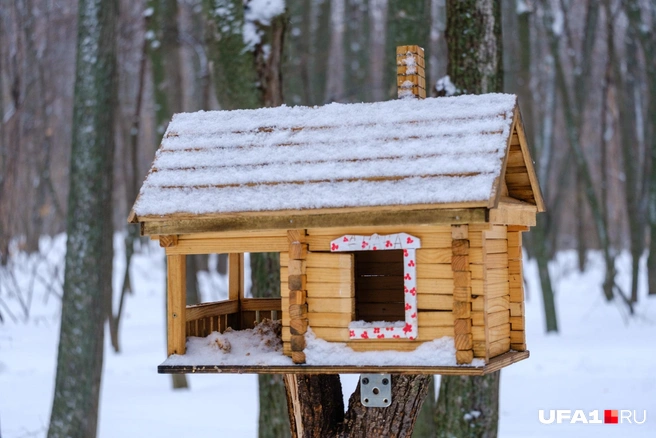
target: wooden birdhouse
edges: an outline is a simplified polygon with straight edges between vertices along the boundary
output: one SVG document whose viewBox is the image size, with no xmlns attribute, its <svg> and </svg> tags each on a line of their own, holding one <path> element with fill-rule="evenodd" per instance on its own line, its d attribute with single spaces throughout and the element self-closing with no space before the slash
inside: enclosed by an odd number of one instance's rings
<svg viewBox="0 0 656 438">
<path fill-rule="evenodd" d="M 319 107 L 287 107 L 175 114 L 128 220 L 165 247 L 168 265 L 168 354 L 172 355 L 159 372 L 395 372 L 474 375 L 487 373 L 528 357 L 524 328 L 524 289 L 522 277 L 522 237 L 544 208 L 515 95 L 493 94 L 424 99 L 423 58 L 415 46 L 405 46 L 398 51 L 399 93 L 412 98 L 377 103 L 331 104 Z M 241 363 L 208 357 L 185 360 L 188 346 L 209 334 L 220 347 L 225 343 L 220 336 L 251 329 L 264 319 L 281 320 L 279 360 Z M 185 255 L 210 253 L 229 254 L 227 300 L 185 306 Z M 244 253 L 273 252 L 280 253 L 281 298 L 247 298 L 244 288 Z M 234 341 L 216 357 L 227 358 L 236 350 Z"/>
</svg>

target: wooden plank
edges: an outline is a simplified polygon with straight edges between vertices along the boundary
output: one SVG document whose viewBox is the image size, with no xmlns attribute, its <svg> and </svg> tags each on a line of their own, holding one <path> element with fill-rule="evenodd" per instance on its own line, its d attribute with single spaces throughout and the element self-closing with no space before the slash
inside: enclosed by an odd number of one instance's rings
<svg viewBox="0 0 656 438">
<path fill-rule="evenodd" d="M 453 295 L 435 295 L 417 294 L 418 308 L 420 310 L 452 310 L 453 306 Z"/>
<path fill-rule="evenodd" d="M 500 283 L 508 283 L 509 280 L 508 271 L 509 270 L 501 268 L 503 269 L 486 269 L 486 279 L 489 285 Z"/>
<path fill-rule="evenodd" d="M 453 295 L 454 301 L 463 302 L 470 302 L 472 299 L 471 288 L 469 287 L 454 287 L 453 291 Z"/>
<path fill-rule="evenodd" d="M 419 327 L 417 341 L 430 341 L 441 338 L 445 336 L 454 337 L 454 330 L 453 326 L 430 326 L 426 327 Z"/>
<path fill-rule="evenodd" d="M 308 246 L 307 244 L 296 242 L 288 244 L 288 256 L 290 260 L 302 260 L 306 258 Z"/>
<path fill-rule="evenodd" d="M 468 256 L 470 264 L 482 264 L 483 262 L 483 249 L 480 247 L 473 247 L 475 248 L 470 247 Z"/>
<path fill-rule="evenodd" d="M 306 274 L 306 270 L 307 268 L 305 260 L 291 260 L 287 269 L 286 276 L 293 275 L 301 275 Z M 283 272 L 284 267 L 281 267 L 281 275 Z"/>
<path fill-rule="evenodd" d="M 272 311 L 270 310 L 280 311 L 282 310 L 280 298 L 246 298 L 242 299 L 240 303 L 242 310 L 247 311 Z"/>
<path fill-rule="evenodd" d="M 496 239 L 494 240 L 487 240 L 485 248 L 486 248 L 486 254 L 508 253 L 508 249 L 507 240 L 503 239 Z"/>
<path fill-rule="evenodd" d="M 477 279 L 473 279 L 471 289 L 472 287 L 472 296 L 482 296 L 484 295 L 495 296 L 509 295 L 508 283 L 500 283 L 488 284 L 486 285 L 484 280 Z"/>
<path fill-rule="evenodd" d="M 439 264 L 421 263 L 417 263 L 417 278 L 428 279 L 450 279 L 454 278 L 452 267 L 450 264 Z"/>
<path fill-rule="evenodd" d="M 472 279 L 471 272 L 462 272 L 458 271 L 460 272 L 455 272 L 453 273 L 454 283 L 454 287 L 471 287 L 471 283 Z"/>
<path fill-rule="evenodd" d="M 186 336 L 186 259 L 184 255 L 171 255 L 167 257 L 167 347 L 168 355 L 175 354 L 185 354 Z"/>
<path fill-rule="evenodd" d="M 350 298 L 354 297 L 354 284 L 349 282 L 339 283 L 318 283 L 308 282 L 306 286 L 308 297 L 317 298 Z M 287 283 L 283 283 L 283 286 L 282 290 L 288 290 Z"/>
<path fill-rule="evenodd" d="M 510 342 L 514 344 L 521 344 L 525 343 L 525 331 L 523 330 L 512 330 L 510 333 Z"/>
<path fill-rule="evenodd" d="M 474 357 L 473 352 L 472 350 L 457 350 L 456 353 L 456 360 L 458 364 L 469 364 L 473 361 Z"/>
<path fill-rule="evenodd" d="M 471 276 L 472 280 L 484 280 L 485 278 L 485 271 L 486 273 L 485 265 L 473 264 L 470 265 L 471 272 Z"/>
<path fill-rule="evenodd" d="M 287 230 L 286 234 L 287 238 L 289 244 L 301 243 L 305 243 L 306 231 L 303 229 L 290 229 L 292 230 Z"/>
<path fill-rule="evenodd" d="M 514 246 L 516 247 L 510 247 L 509 245 L 508 252 L 508 258 L 511 259 L 518 260 L 522 258 L 522 248 L 520 247 Z"/>
<path fill-rule="evenodd" d="M 511 350 L 517 351 L 519 352 L 526 351 L 527 347 L 526 348 L 526 343 L 512 343 L 511 341 Z"/>
<path fill-rule="evenodd" d="M 350 299 L 330 298 L 316 298 L 308 296 L 307 300 L 309 313 L 317 312 L 320 313 L 332 312 L 339 313 L 347 313 L 351 314 L 354 310 L 354 301 Z"/>
<path fill-rule="evenodd" d="M 488 300 L 493 299 L 499 297 L 504 297 L 509 298 L 509 284 L 506 282 L 502 282 L 500 283 L 488 285 L 487 290 L 486 297 Z"/>
<path fill-rule="evenodd" d="M 530 185 L 530 181 L 528 173 L 506 173 L 506 182 L 509 186 L 512 185 Z"/>
<path fill-rule="evenodd" d="M 514 317 L 509 317 L 509 321 L 511 325 L 511 330 L 515 331 L 520 330 L 524 330 L 525 328 L 524 317 L 522 316 L 512 316 Z"/>
<path fill-rule="evenodd" d="M 346 342 L 350 340 L 349 331 L 348 327 L 337 328 L 333 327 L 326 327 L 312 326 L 312 330 L 317 337 L 324 340 L 331 342 Z"/>
<path fill-rule="evenodd" d="M 418 324 L 420 328 L 434 326 L 452 326 L 454 322 L 454 314 L 449 311 L 418 311 Z"/>
<path fill-rule="evenodd" d="M 517 120 L 516 131 L 520 141 L 521 150 L 528 173 L 537 207 L 539 212 L 545 211 L 545 206 L 538 180 L 537 175 L 535 171 L 527 142 L 522 119 L 521 114 L 517 110 Z"/>
<path fill-rule="evenodd" d="M 347 342 L 347 346 L 351 348 L 355 351 L 384 351 L 388 350 L 397 351 L 413 351 L 422 344 L 422 342 L 407 340 L 393 340 L 383 339 L 377 340 L 354 340 Z"/>
<path fill-rule="evenodd" d="M 169 247 L 176 246 L 178 242 L 178 235 L 162 235 L 160 236 L 159 237 L 159 241 L 160 247 L 166 248 Z"/>
<path fill-rule="evenodd" d="M 472 320 L 470 319 L 455 319 L 454 322 L 454 331 L 456 335 L 465 334 L 471 333 L 472 327 Z"/>
<path fill-rule="evenodd" d="M 504 268 L 502 269 L 508 268 L 508 254 L 504 253 L 498 253 L 496 254 L 491 254 L 487 255 L 486 260 L 486 264 L 485 266 L 489 269 L 497 269 Z"/>
<path fill-rule="evenodd" d="M 235 313 L 239 311 L 239 303 L 236 299 L 235 301 L 225 300 L 225 301 L 206 303 L 190 306 L 186 306 L 185 319 L 188 322 L 203 318 L 214 316 L 230 314 L 231 313 Z"/>
<path fill-rule="evenodd" d="M 537 209 L 535 206 L 519 206 L 502 202 L 499 204 L 499 208 L 489 210 L 489 222 L 497 224 L 514 224 L 531 226 L 535 226 Z"/>
<path fill-rule="evenodd" d="M 473 337 L 471 333 L 466 333 L 464 334 L 456 334 L 454 338 L 454 343 L 457 350 L 471 350 L 473 347 Z"/>
<path fill-rule="evenodd" d="M 208 374 L 221 373 L 226 374 L 233 373 L 242 374 L 246 373 L 261 374 L 357 374 L 366 373 L 415 374 L 464 375 L 474 376 L 488 374 L 529 357 L 530 353 L 526 351 L 515 351 L 502 354 L 490 360 L 486 365 L 481 367 L 465 366 L 358 366 L 347 365 L 333 366 L 309 365 L 228 365 L 224 366 L 210 365 L 159 365 L 158 374 Z M 365 351 L 380 350 L 380 343 L 384 342 L 387 350 L 411 351 L 417 348 L 422 342 L 375 340 L 373 341 L 351 341 L 347 343 L 350 347 L 359 351 Z M 286 350 L 289 354 L 292 350 Z"/>
<path fill-rule="evenodd" d="M 417 265 L 424 263 L 432 263 L 447 264 L 451 263 L 452 259 L 452 251 L 450 248 L 432 249 L 425 249 L 424 248 L 416 250 Z"/>
<path fill-rule="evenodd" d="M 288 229 L 291 222 L 299 228 L 367 226 L 422 225 L 431 225 L 487 222 L 487 210 L 483 202 L 470 202 L 468 203 L 452 204 L 458 208 L 449 208 L 447 204 L 342 208 L 338 209 L 319 209 L 315 211 L 305 210 L 301 212 L 295 210 L 272 212 L 243 212 L 237 213 L 192 215 L 188 214 L 174 214 L 162 216 L 139 217 L 135 219 L 143 223 L 142 235 L 184 234 L 210 232 L 221 230 L 227 231 L 250 230 Z"/>
<path fill-rule="evenodd" d="M 460 224 L 462 225 L 453 225 L 451 228 L 451 236 L 453 240 L 466 239 L 468 239 L 468 225 L 464 224 Z"/>
<path fill-rule="evenodd" d="M 287 239 L 283 236 L 277 237 L 235 238 L 209 239 L 186 239 L 181 235 L 178 241 L 178 245 L 166 248 L 166 255 L 193 254 L 210 254 L 256 252 L 278 252 L 287 251 L 288 247 Z"/>
<path fill-rule="evenodd" d="M 504 225 L 491 225 L 488 231 L 484 231 L 484 237 L 486 240 L 503 239 L 507 239 L 507 227 Z"/>
<path fill-rule="evenodd" d="M 509 310 L 501 310 L 496 312 L 490 313 L 487 314 L 487 322 L 489 327 L 492 327 L 507 323 L 510 321 Z M 484 314 L 481 312 L 477 312 L 472 315 L 473 324 L 479 326 L 484 326 Z"/>
<path fill-rule="evenodd" d="M 347 327 L 352 320 L 352 314 L 350 313 L 309 312 L 308 317 L 310 327 Z"/>
<path fill-rule="evenodd" d="M 353 281 L 353 272 L 351 268 L 322 268 L 308 267 L 306 274 L 309 282 L 316 283 L 314 282 L 323 283 L 348 283 Z"/>
<path fill-rule="evenodd" d="M 516 232 L 510 231 L 507 238 L 508 242 L 508 246 L 509 248 L 514 247 L 521 247 L 522 245 L 522 233 L 520 232 Z"/>
<path fill-rule="evenodd" d="M 453 305 L 453 311 L 452 311 L 454 318 L 468 318 L 472 316 L 471 307 L 471 303 L 467 301 L 460 301 L 454 300 Z"/>
<path fill-rule="evenodd" d="M 509 287 L 509 294 L 510 302 L 516 302 L 514 303 L 523 302 L 524 300 L 524 291 L 523 287 Z"/>
<path fill-rule="evenodd" d="M 427 294 L 434 295 L 432 294 L 445 295 L 452 295 L 454 287 L 454 283 L 452 279 L 430 279 L 418 278 L 417 283 L 417 294 Z"/>
<path fill-rule="evenodd" d="M 420 238 L 425 234 L 431 234 L 435 233 L 440 234 L 451 232 L 451 227 L 448 225 L 427 226 L 400 225 L 396 226 L 364 226 L 342 227 L 320 228 L 311 228 L 307 229 L 308 236 L 328 236 L 334 239 L 346 235 L 370 235 L 374 234 L 385 235 L 401 233 L 406 233 Z"/>
<path fill-rule="evenodd" d="M 326 268 L 349 269 L 353 269 L 353 257 L 336 257 L 335 253 L 307 252 L 306 265 L 309 268 Z"/>
<path fill-rule="evenodd" d="M 489 358 L 493 358 L 509 351 L 510 349 L 510 338 L 505 338 L 494 342 L 491 342 L 489 348 Z"/>
<path fill-rule="evenodd" d="M 286 278 L 288 278 L 288 290 L 307 290 L 307 275 L 290 275 Z"/>
<path fill-rule="evenodd" d="M 524 309 L 523 302 L 517 303 L 512 302 L 514 303 L 509 303 L 510 312 L 511 316 L 522 316 L 524 313 Z"/>
<path fill-rule="evenodd" d="M 243 285 L 243 268 L 244 258 L 243 254 L 235 253 L 228 254 L 228 300 L 237 300 L 244 294 Z"/>
<path fill-rule="evenodd" d="M 485 296 L 480 296 L 473 299 L 472 302 L 472 311 L 485 311 L 488 313 L 493 313 L 502 310 L 506 310 L 510 309 L 510 305 L 509 298 L 506 296 L 499 297 L 487 300 L 487 309 L 485 309 Z"/>
<path fill-rule="evenodd" d="M 469 271 L 470 269 L 469 263 L 469 259 L 467 255 L 455 255 L 452 257 L 451 270 L 454 271 Z"/>
</svg>

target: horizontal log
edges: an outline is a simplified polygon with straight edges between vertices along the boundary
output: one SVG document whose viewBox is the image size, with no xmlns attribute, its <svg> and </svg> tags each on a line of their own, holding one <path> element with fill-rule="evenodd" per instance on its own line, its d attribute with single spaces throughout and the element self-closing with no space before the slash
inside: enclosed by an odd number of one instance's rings
<svg viewBox="0 0 656 438">
<path fill-rule="evenodd" d="M 520 316 L 512 316 L 514 317 L 509 317 L 509 321 L 511 325 L 511 330 L 515 331 L 516 330 L 524 330 L 525 326 L 524 317 Z"/>
<path fill-rule="evenodd" d="M 498 239 L 494 240 L 486 240 L 485 248 L 487 254 L 506 253 L 508 252 L 507 240 L 503 239 Z"/>
<path fill-rule="evenodd" d="M 504 225 L 491 225 L 489 229 L 483 233 L 486 240 L 497 239 L 507 239 L 507 227 Z"/>
<path fill-rule="evenodd" d="M 506 310 L 510 309 L 510 305 L 509 298 L 505 296 L 501 296 L 503 297 L 493 298 L 487 300 L 487 313 L 493 313 L 502 310 Z M 485 311 L 485 296 L 480 296 L 472 300 L 472 311 Z"/>
<path fill-rule="evenodd" d="M 286 251 L 288 246 L 286 236 L 274 237 L 232 238 L 200 239 L 188 239 L 184 236 L 179 236 L 178 245 L 166 248 L 166 255 L 197 254 L 211 254 L 255 252 L 277 252 Z"/>
<path fill-rule="evenodd" d="M 306 259 L 306 266 L 309 268 L 332 268 L 349 270 L 353 268 L 353 257 L 351 254 L 333 253 L 308 252 Z"/>
<path fill-rule="evenodd" d="M 447 264 L 451 263 L 452 257 L 452 251 L 450 248 L 430 249 L 421 248 L 416 250 L 417 265 L 424 263 L 442 263 Z"/>
<path fill-rule="evenodd" d="M 510 342 L 513 343 L 525 343 L 525 331 L 523 330 L 511 330 L 510 335 Z"/>
<path fill-rule="evenodd" d="M 242 310 L 251 311 L 281 311 L 281 298 L 245 298 L 247 299 L 242 299 L 240 303 Z"/>
<path fill-rule="evenodd" d="M 454 300 L 453 305 L 453 309 L 452 313 L 454 318 L 468 318 L 472 316 L 471 307 L 471 303 L 467 301 L 460 301 Z"/>
<path fill-rule="evenodd" d="M 492 358 L 508 352 L 510 349 L 510 338 L 505 338 L 499 340 L 495 342 L 491 342 L 489 346 L 489 357 Z"/>
<path fill-rule="evenodd" d="M 417 294 L 418 308 L 420 310 L 452 310 L 453 306 L 453 295 L 431 295 Z"/>
<path fill-rule="evenodd" d="M 430 279 L 449 279 L 454 278 L 453 270 L 451 264 L 434 264 L 422 263 L 416 265 L 417 274 L 417 278 Z"/>
<path fill-rule="evenodd" d="M 330 298 L 315 298 L 308 296 L 307 303 L 308 301 L 308 312 L 313 313 L 313 312 L 326 313 L 324 312 L 347 313 L 352 314 L 354 311 L 354 301 L 350 299 Z"/>
<path fill-rule="evenodd" d="M 177 213 L 164 216 L 147 216 L 134 218 L 133 222 L 142 222 L 142 235 L 153 235 L 185 234 L 224 231 L 247 231 L 281 229 L 286 231 L 292 223 L 295 228 L 302 229 L 334 227 L 381 226 L 417 225 L 443 225 L 463 223 L 484 223 L 487 219 L 486 202 L 468 202 L 464 203 L 444 204 L 433 205 L 429 204 L 396 206 L 354 207 L 297 211 L 299 210 L 265 212 L 244 212 L 217 214 L 213 213 L 196 215 L 184 213 Z"/>
<path fill-rule="evenodd" d="M 418 323 L 419 327 L 440 326 L 452 326 L 454 322 L 454 316 L 452 312 L 448 311 L 418 311 Z"/>
<path fill-rule="evenodd" d="M 310 327 L 333 327 L 337 328 L 346 327 L 352 321 L 352 317 L 351 313 L 317 312 L 308 313 L 308 318 Z"/>
<path fill-rule="evenodd" d="M 498 325 L 509 322 L 509 310 L 500 310 L 500 311 L 489 313 L 487 315 L 487 321 L 488 327 L 498 326 Z M 472 321 L 475 326 L 483 326 L 485 319 L 485 314 L 482 312 L 475 312 L 472 316 Z"/>
<path fill-rule="evenodd" d="M 233 301 L 224 301 L 199 304 L 186 307 L 185 318 L 186 322 L 188 322 L 203 318 L 230 314 L 239 312 L 239 302 L 235 300 Z"/>
</svg>

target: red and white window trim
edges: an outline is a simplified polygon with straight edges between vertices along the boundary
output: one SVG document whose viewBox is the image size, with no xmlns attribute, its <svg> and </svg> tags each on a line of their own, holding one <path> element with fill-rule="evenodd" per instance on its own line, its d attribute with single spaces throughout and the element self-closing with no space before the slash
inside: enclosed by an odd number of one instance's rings
<svg viewBox="0 0 656 438">
<path fill-rule="evenodd" d="M 374 234 L 369 236 L 361 235 L 345 235 L 331 241 L 331 252 L 377 251 L 384 250 L 403 250 L 404 280 L 405 321 L 395 322 L 365 323 L 361 321 L 354 321 L 349 324 L 349 331 L 350 339 L 394 339 L 403 338 L 412 340 L 417 338 L 417 293 L 416 270 L 416 249 L 421 247 L 420 239 L 405 233 L 397 233 L 388 235 L 382 235 Z"/>
</svg>

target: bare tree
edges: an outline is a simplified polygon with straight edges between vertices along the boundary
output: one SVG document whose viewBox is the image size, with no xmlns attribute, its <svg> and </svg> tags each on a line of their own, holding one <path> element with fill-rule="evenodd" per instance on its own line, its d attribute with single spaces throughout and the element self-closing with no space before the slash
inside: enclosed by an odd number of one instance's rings
<svg viewBox="0 0 656 438">
<path fill-rule="evenodd" d="M 111 296 L 112 278 L 112 181 L 114 142 L 113 120 L 115 97 L 115 19 L 117 15 L 117 1 L 81 0 L 79 4 L 77 53 L 69 199 L 68 203 L 67 246 L 61 326 L 54 397 L 48 437 L 96 437 L 98 404 L 102 370 L 107 297 Z"/>
</svg>

